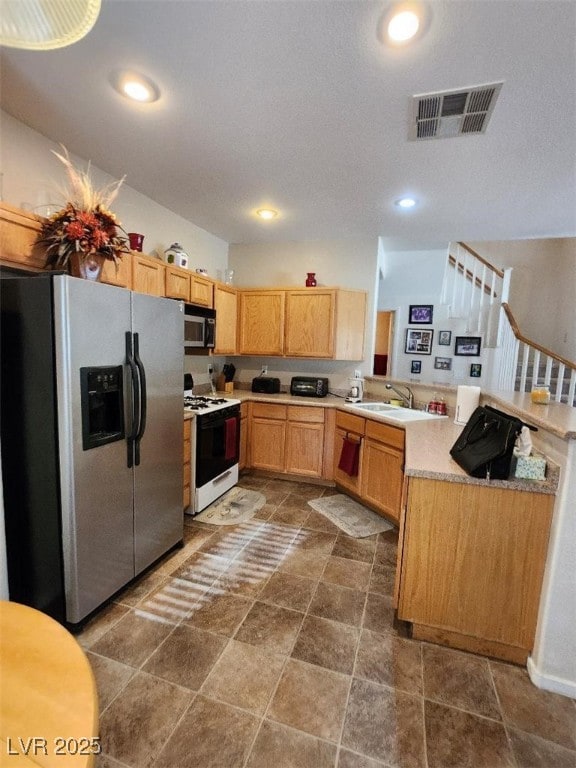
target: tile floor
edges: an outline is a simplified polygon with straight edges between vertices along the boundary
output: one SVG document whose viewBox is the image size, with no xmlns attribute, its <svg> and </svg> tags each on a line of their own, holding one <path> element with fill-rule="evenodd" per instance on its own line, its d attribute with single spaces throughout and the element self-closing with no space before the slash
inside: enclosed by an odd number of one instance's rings
<svg viewBox="0 0 576 768">
<path fill-rule="evenodd" d="M 530 683 L 525 669 L 409 639 L 404 625 L 396 623 L 391 605 L 397 542 L 395 530 L 366 539 L 350 539 L 306 504 L 307 500 L 333 491 L 308 484 L 244 476 L 239 484 L 264 492 L 268 502 L 255 519 L 236 527 L 208 526 L 186 517 L 185 544 L 94 618 L 79 637 L 93 667 L 100 695 L 102 752 L 97 768 L 291 768 L 382 768 L 574 768 L 576 764 L 576 701 L 539 690 Z"/>
</svg>

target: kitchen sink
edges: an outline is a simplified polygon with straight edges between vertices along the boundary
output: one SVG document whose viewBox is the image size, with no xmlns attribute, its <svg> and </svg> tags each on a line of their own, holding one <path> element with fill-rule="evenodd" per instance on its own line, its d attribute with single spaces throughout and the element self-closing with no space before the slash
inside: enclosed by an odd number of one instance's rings
<svg viewBox="0 0 576 768">
<path fill-rule="evenodd" d="M 399 422 L 408 422 L 433 419 L 445 418 L 447 417 L 418 410 L 414 410 L 382 402 L 368 402 L 364 403 L 348 403 L 348 407 L 364 412 L 381 414 L 382 415 Z"/>
</svg>

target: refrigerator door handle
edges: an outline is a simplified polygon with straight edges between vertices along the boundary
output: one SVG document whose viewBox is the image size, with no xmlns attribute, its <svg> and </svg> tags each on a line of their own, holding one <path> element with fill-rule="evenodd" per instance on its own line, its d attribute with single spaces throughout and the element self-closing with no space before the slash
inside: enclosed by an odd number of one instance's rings
<svg viewBox="0 0 576 768">
<path fill-rule="evenodd" d="M 135 457 L 134 461 L 136 466 L 140 464 L 140 443 L 146 429 L 147 407 L 147 393 L 145 369 L 139 355 L 139 334 L 134 332 L 134 359 L 139 372 L 140 390 L 140 410 L 139 425 L 137 433 L 135 437 Z"/>
<path fill-rule="evenodd" d="M 126 347 L 126 362 L 130 370 L 131 398 L 131 422 L 129 431 L 127 433 L 127 467 L 131 469 L 134 465 L 135 441 L 139 428 L 140 400 L 140 390 L 138 386 L 138 369 L 134 358 L 133 351 L 132 333 L 128 331 L 125 335 Z"/>
</svg>

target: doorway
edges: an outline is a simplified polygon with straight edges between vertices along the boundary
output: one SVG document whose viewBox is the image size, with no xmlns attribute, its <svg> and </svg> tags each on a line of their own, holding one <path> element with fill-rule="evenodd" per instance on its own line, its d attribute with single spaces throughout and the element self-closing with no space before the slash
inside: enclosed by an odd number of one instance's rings
<svg viewBox="0 0 576 768">
<path fill-rule="evenodd" d="M 374 352 L 373 371 L 373 375 L 389 375 L 391 368 L 391 354 L 394 329 L 395 311 L 378 311 L 376 323 Z"/>
</svg>

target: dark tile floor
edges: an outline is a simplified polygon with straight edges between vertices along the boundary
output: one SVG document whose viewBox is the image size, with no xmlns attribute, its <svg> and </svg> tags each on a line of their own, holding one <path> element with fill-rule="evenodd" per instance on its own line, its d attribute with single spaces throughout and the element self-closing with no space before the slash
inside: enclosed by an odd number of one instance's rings
<svg viewBox="0 0 576 768">
<path fill-rule="evenodd" d="M 185 546 L 124 592 L 86 627 L 78 639 L 87 651 L 99 688 L 103 753 L 98 768 L 290 768 L 574 768 L 576 764 L 576 701 L 534 688 L 524 669 L 409 639 L 403 625 L 395 623 L 391 603 L 397 542 L 395 530 L 366 539 L 351 539 L 307 505 L 307 500 L 333 491 L 308 484 L 244 476 L 241 485 L 263 491 L 268 502 L 255 519 L 234 527 L 208 526 L 186 517 Z"/>
</svg>

